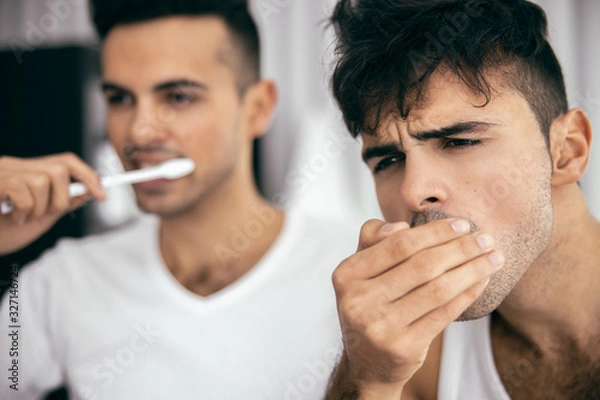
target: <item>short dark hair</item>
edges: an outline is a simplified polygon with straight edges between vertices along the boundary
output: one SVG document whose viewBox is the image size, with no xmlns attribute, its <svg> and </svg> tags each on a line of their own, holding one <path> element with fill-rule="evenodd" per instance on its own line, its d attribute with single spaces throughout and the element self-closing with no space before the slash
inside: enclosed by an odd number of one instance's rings
<svg viewBox="0 0 600 400">
<path fill-rule="evenodd" d="M 522 94 L 534 112 L 547 143 L 551 122 L 568 110 L 564 81 L 560 65 L 547 39 L 547 21 L 545 13 L 540 7 L 525 0 L 339 0 L 330 19 L 337 34 L 336 52 L 338 59 L 332 78 L 332 89 L 351 134 L 356 137 L 362 132 L 369 135 L 374 133 L 389 105 L 403 118 L 407 118 L 412 106 L 424 99 L 428 79 L 439 66 L 447 67 L 469 88 L 486 96 L 484 106 L 490 101 L 493 89 L 485 78 L 491 72 L 500 72 L 504 82 Z"/>
<path fill-rule="evenodd" d="M 247 87 L 258 80 L 260 75 L 260 42 L 257 28 L 248 8 L 247 0 L 90 0 L 91 10 L 95 27 L 102 41 L 116 25 L 146 21 L 162 17 L 187 15 L 192 16 L 212 15 L 221 18 L 226 25 L 232 40 L 242 52 L 244 64 L 238 74 L 238 85 L 243 93 Z"/>
</svg>

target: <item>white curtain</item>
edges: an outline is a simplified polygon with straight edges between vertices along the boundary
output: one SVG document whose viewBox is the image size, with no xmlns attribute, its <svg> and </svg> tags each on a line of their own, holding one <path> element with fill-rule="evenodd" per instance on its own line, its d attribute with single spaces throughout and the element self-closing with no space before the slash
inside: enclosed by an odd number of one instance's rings
<svg viewBox="0 0 600 400">
<path fill-rule="evenodd" d="M 260 29 L 263 48 L 263 72 L 265 76 L 275 79 L 280 89 L 280 102 L 271 132 L 263 140 L 263 171 L 266 193 L 278 203 L 301 207 L 316 213 L 321 213 L 340 218 L 364 222 L 367 218 L 380 216 L 370 173 L 360 160 L 360 144 L 347 133 L 329 90 L 329 75 L 332 68 L 332 30 L 328 29 L 327 20 L 335 1 L 327 0 L 251 0 L 253 11 Z"/>
</svg>

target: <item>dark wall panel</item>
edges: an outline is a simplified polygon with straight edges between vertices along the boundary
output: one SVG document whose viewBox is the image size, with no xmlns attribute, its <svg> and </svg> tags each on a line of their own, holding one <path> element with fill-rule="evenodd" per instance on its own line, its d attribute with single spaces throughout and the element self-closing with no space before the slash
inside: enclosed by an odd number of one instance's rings
<svg viewBox="0 0 600 400">
<path fill-rule="evenodd" d="M 77 47 L 38 49 L 23 55 L 23 61 L 20 65 L 11 51 L 0 52 L 0 155 L 9 155 L 21 157 L 35 157 L 69 151 L 83 157 L 84 143 L 84 122 L 85 98 L 83 89 L 86 78 L 97 71 L 97 61 L 98 55 L 95 51 Z M 34 243 L 18 252 L 5 256 L 0 256 L 0 292 L 4 292 L 8 286 L 10 266 L 15 264 L 20 267 L 39 256 L 45 249 L 52 247 L 59 238 L 64 236 L 81 237 L 86 229 L 82 209 L 65 216 L 49 231 Z M 55 399 L 64 399 L 68 396 L 62 391 L 51 397 Z"/>
</svg>

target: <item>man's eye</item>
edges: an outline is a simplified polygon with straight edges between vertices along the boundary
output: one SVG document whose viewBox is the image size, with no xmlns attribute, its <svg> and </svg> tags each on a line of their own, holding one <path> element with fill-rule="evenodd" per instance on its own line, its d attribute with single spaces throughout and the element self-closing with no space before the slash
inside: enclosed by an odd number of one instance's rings
<svg viewBox="0 0 600 400">
<path fill-rule="evenodd" d="M 389 156 L 379 161 L 375 166 L 372 174 L 376 174 L 384 170 L 397 163 L 403 162 L 405 159 L 405 155 L 392 155 L 394 156 Z"/>
<path fill-rule="evenodd" d="M 169 94 L 169 100 L 172 104 L 179 105 L 183 105 L 188 104 L 194 101 L 195 97 L 181 92 L 174 92 Z"/>
<path fill-rule="evenodd" d="M 445 141 L 443 145 L 444 148 L 464 148 L 477 146 L 482 144 L 481 141 L 477 140 L 465 139 L 450 139 L 446 141 Z"/>
<path fill-rule="evenodd" d="M 131 96 L 123 93 L 117 93 L 119 94 L 115 94 L 107 96 L 107 101 L 109 105 L 118 105 L 131 104 L 132 100 Z"/>
</svg>

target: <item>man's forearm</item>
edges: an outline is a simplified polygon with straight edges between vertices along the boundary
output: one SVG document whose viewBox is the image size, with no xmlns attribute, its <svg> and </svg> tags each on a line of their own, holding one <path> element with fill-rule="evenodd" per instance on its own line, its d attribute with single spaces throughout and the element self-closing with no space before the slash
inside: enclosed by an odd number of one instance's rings
<svg viewBox="0 0 600 400">
<path fill-rule="evenodd" d="M 346 353 L 344 352 L 340 361 L 332 374 L 329 385 L 326 400 L 398 400 L 401 398 L 402 388 L 395 387 L 385 384 L 378 384 L 374 383 L 368 384 L 360 381 L 359 377 L 355 376 L 350 372 L 349 363 Z"/>
</svg>

